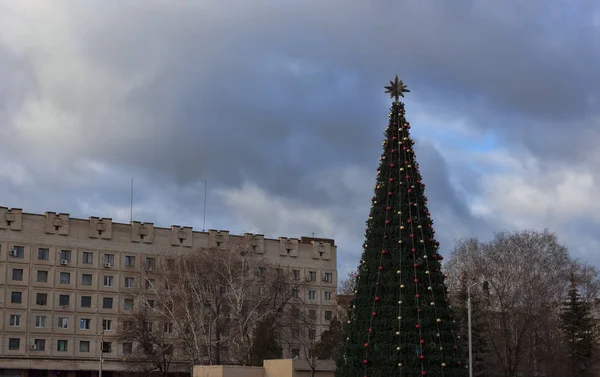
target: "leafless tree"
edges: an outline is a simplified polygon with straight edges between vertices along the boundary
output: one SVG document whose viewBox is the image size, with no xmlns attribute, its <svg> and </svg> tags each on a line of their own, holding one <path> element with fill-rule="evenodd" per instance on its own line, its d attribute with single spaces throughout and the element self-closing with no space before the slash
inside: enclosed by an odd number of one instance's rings
<svg viewBox="0 0 600 377">
<path fill-rule="evenodd" d="M 174 360 L 174 348 L 173 339 L 169 338 L 163 327 L 165 324 L 160 321 L 160 317 L 152 315 L 151 309 L 147 307 L 143 307 L 136 310 L 134 315 L 127 316 L 121 324 L 119 331 L 119 340 L 131 346 L 130 353 L 124 357 L 129 367 L 130 371 L 142 372 L 145 374 L 152 372 L 158 372 L 161 376 L 166 376 L 177 370 Z"/>
<path fill-rule="evenodd" d="M 466 239 L 458 242 L 445 269 L 449 277 L 448 284 L 452 290 L 456 290 L 461 275 L 466 274 L 473 282 L 480 282 L 473 289 L 479 295 L 484 297 L 487 326 L 487 339 L 495 358 L 494 362 L 505 377 L 512 377 L 522 373 L 537 375 L 543 375 L 541 360 L 548 360 L 549 356 L 545 352 L 553 352 L 548 342 L 556 341 L 555 326 L 557 316 L 573 264 L 565 247 L 559 244 L 555 235 L 547 231 L 541 232 L 526 230 L 516 233 L 499 232 L 491 242 L 482 242 L 476 239 Z M 482 292 L 483 281 L 488 281 L 488 291 Z"/>
<path fill-rule="evenodd" d="M 144 267 L 139 276 L 140 288 L 137 294 L 137 305 L 141 308 L 150 308 L 150 313 L 169 325 L 176 337 L 175 349 L 178 361 L 189 365 L 234 363 L 240 365 L 250 365 L 253 332 L 260 321 L 271 316 L 277 317 L 300 288 L 302 281 L 285 266 L 277 266 L 270 263 L 246 241 L 230 241 L 226 247 L 195 250 L 189 253 L 162 253 Z"/>
<path fill-rule="evenodd" d="M 358 275 L 358 270 L 354 270 L 349 272 L 347 278 L 341 281 L 340 286 L 339 284 L 337 293 L 341 295 L 352 295 L 354 294 L 355 286 L 355 282 Z"/>
</svg>

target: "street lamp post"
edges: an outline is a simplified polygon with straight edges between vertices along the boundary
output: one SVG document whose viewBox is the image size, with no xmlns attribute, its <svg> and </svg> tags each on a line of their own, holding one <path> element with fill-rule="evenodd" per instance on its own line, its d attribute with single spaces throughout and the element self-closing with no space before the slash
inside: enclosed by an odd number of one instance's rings
<svg viewBox="0 0 600 377">
<path fill-rule="evenodd" d="M 472 352 L 472 332 L 471 309 L 472 311 L 471 304 L 471 297 L 470 292 L 471 288 L 479 283 L 474 283 L 467 287 L 467 298 L 468 320 L 468 356 L 469 360 L 468 361 L 469 377 L 473 377 Z"/>
<path fill-rule="evenodd" d="M 102 377 L 103 358 L 103 340 L 104 330 L 105 329 L 101 328 L 100 348 L 99 366 L 98 377 Z"/>
</svg>

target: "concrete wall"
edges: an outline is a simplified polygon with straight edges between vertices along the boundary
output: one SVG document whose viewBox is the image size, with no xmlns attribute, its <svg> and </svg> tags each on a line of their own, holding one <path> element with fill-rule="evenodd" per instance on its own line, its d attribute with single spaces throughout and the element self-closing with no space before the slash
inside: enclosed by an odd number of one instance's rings
<svg viewBox="0 0 600 377">
<path fill-rule="evenodd" d="M 193 370 L 193 377 L 311 377 L 311 370 L 310 366 L 306 360 L 298 360 L 284 359 L 282 360 L 265 360 L 262 367 L 221 366 L 195 366 Z M 335 362 L 331 360 L 320 360 L 316 362 L 316 368 L 315 377 L 334 377 L 335 371 Z"/>
</svg>

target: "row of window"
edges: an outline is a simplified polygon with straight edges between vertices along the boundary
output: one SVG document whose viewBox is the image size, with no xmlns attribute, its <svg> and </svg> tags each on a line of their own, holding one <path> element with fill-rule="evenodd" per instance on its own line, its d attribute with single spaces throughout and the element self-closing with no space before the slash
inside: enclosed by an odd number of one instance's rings
<svg viewBox="0 0 600 377">
<path fill-rule="evenodd" d="M 13 304 L 22 304 L 23 297 L 22 299 L 23 292 L 17 291 L 12 291 L 10 302 Z M 48 293 L 36 293 L 36 305 L 45 306 L 48 302 Z M 81 295 L 80 306 L 83 308 L 91 308 L 92 300 L 92 296 L 86 295 Z M 71 295 L 65 294 L 60 294 L 58 306 L 70 306 L 71 302 Z M 102 297 L 102 308 L 107 309 L 113 309 L 114 303 L 114 298 L 110 297 Z M 134 302 L 133 298 L 125 298 L 123 301 L 123 310 L 133 310 Z M 151 301 L 153 305 L 153 300 L 149 300 L 149 306 Z"/>
<path fill-rule="evenodd" d="M 43 283 L 48 283 L 49 270 L 37 270 L 36 277 L 36 282 Z M 12 270 L 11 277 L 13 281 L 23 281 L 24 270 L 19 268 L 13 268 Z M 71 284 L 71 272 L 60 272 L 59 280 L 60 284 Z M 81 286 L 92 286 L 93 275 L 84 273 L 85 274 L 81 274 Z M 113 275 L 105 275 L 103 278 L 104 287 L 113 287 L 114 277 Z M 134 288 L 134 277 L 124 277 L 124 284 L 126 288 Z M 148 289 L 151 283 L 151 279 L 146 281 Z"/>
<path fill-rule="evenodd" d="M 46 339 L 34 339 L 33 343 L 30 345 L 29 349 L 33 351 L 46 351 Z M 11 350 L 17 351 L 21 349 L 21 338 L 8 338 L 8 349 Z M 62 340 L 58 339 L 56 345 L 56 351 L 63 352 L 67 352 L 69 348 L 69 340 Z M 79 340 L 79 352 L 84 353 L 90 352 L 91 341 Z M 102 353 L 111 353 L 113 348 L 112 342 L 102 342 Z M 123 356 L 128 355 L 132 353 L 133 346 L 132 343 L 123 343 Z"/>
<path fill-rule="evenodd" d="M 60 250 L 60 261 L 67 264 L 71 262 L 72 256 L 72 250 Z M 17 258 L 24 258 L 24 246 L 14 246 L 11 251 L 11 256 Z M 81 264 L 93 264 L 93 252 L 82 252 L 81 257 Z M 115 266 L 115 254 L 110 254 L 104 253 L 104 265 L 109 266 Z M 38 248 L 38 260 L 49 260 L 49 248 Z M 125 257 L 125 267 L 135 267 L 135 256 L 127 255 Z M 150 257 L 146 257 L 144 261 L 144 266 L 150 269 L 154 267 L 156 263 L 155 258 Z M 321 281 L 328 283 L 333 283 L 333 272 L 325 272 L 322 277 Z M 306 281 L 317 282 L 317 271 L 309 271 Z M 300 270 L 293 270 L 293 276 L 295 280 L 300 280 Z M 168 268 L 172 268 L 174 264 L 174 260 L 167 260 Z M 264 268 L 259 267 L 256 274 L 260 275 L 264 272 Z"/>
<path fill-rule="evenodd" d="M 13 246 L 10 251 L 9 255 L 14 258 L 20 259 L 24 259 L 25 253 L 25 246 Z M 64 249 L 60 251 L 59 258 L 61 262 L 70 263 L 72 259 L 72 251 L 70 250 Z M 49 259 L 50 252 L 48 248 L 38 248 L 37 259 L 41 261 L 48 261 Z M 81 257 L 81 264 L 93 264 L 93 252 L 82 252 Z M 104 264 L 113 266 L 115 263 L 115 254 L 104 253 Z M 135 256 L 127 255 L 125 257 L 125 267 L 135 267 Z M 145 260 L 145 265 L 152 268 L 155 264 L 155 258 L 147 257 Z"/>
<path fill-rule="evenodd" d="M 39 329 L 47 328 L 48 322 L 48 317 L 44 315 L 35 316 L 35 327 Z M 22 322 L 22 315 L 18 314 L 10 314 L 9 319 L 9 327 L 20 327 Z M 65 317 L 57 316 L 57 324 L 58 328 L 63 329 L 69 329 L 69 317 Z M 81 318 L 79 321 L 81 330 L 89 330 L 91 324 L 92 318 Z M 112 331 L 113 327 L 113 320 L 107 319 L 102 319 L 102 329 L 105 331 Z"/>
</svg>

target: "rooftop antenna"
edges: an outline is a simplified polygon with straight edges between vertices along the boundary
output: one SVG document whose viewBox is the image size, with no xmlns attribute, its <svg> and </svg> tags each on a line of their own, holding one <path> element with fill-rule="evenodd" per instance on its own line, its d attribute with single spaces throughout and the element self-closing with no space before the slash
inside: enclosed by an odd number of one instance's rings
<svg viewBox="0 0 600 377">
<path fill-rule="evenodd" d="M 133 220 L 133 192 L 134 188 L 133 183 L 133 178 L 131 178 L 131 182 L 130 199 L 130 222 L 134 221 Z"/>
<path fill-rule="evenodd" d="M 203 228 L 202 230 L 204 233 L 205 229 L 206 216 L 207 200 L 207 181 L 205 181 L 205 185 L 204 202 L 204 206 L 203 223 Z"/>
<path fill-rule="evenodd" d="M 315 236 L 315 234 L 313 231 L 312 233 L 312 238 L 316 237 Z"/>
</svg>

